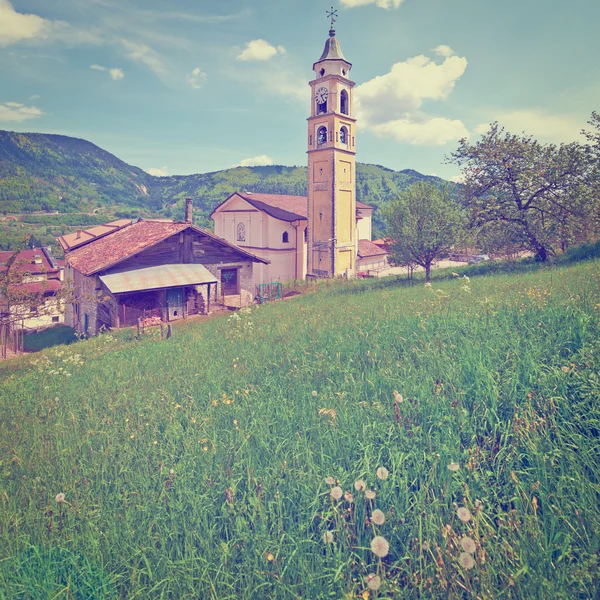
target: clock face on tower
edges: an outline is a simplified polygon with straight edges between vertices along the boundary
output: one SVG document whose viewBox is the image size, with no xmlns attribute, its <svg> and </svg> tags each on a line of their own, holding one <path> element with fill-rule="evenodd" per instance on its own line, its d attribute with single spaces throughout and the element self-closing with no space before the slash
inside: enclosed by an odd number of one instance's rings
<svg viewBox="0 0 600 600">
<path fill-rule="evenodd" d="M 317 104 L 324 104 L 327 100 L 328 96 L 328 92 L 327 88 L 323 87 L 321 87 L 316 90 L 315 97 L 315 99 Z"/>
</svg>

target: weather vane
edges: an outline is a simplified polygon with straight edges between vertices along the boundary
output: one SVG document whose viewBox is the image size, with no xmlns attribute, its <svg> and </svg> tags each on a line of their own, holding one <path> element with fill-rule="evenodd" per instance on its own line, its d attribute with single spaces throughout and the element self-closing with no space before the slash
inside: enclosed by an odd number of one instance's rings
<svg viewBox="0 0 600 600">
<path fill-rule="evenodd" d="M 326 13 L 327 17 L 331 19 L 331 27 L 333 30 L 333 26 L 336 21 L 337 16 L 338 18 L 338 13 L 336 9 L 332 8 L 334 7 L 332 6 L 330 11 L 326 11 Z"/>
</svg>

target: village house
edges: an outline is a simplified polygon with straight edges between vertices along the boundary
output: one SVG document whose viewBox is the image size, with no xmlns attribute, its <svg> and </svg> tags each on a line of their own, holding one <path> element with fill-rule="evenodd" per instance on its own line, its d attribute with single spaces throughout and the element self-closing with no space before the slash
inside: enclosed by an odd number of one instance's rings
<svg viewBox="0 0 600 600">
<path fill-rule="evenodd" d="M 65 251 L 67 264 L 65 278 L 73 287 L 73 302 L 66 307 L 66 323 L 85 335 L 95 335 L 102 327 L 116 328 L 134 325 L 141 319 L 153 318 L 165 322 L 211 312 L 211 302 L 241 307 L 250 304 L 254 298 L 253 269 L 255 264 L 268 265 L 268 261 L 192 224 L 192 202 L 187 200 L 185 221 L 155 220 L 119 221 L 64 236 L 58 239 Z"/>
<path fill-rule="evenodd" d="M 64 261 L 59 261 L 52 256 L 50 248 L 24 249 L 16 254 L 11 251 L 0 252 L 0 269 L 3 275 L 3 282 L 6 287 L 0 294 L 0 303 L 2 311 L 2 322 L 13 328 L 28 330 L 35 330 L 64 323 L 64 316 L 60 293 L 63 288 L 64 270 Z"/>
</svg>

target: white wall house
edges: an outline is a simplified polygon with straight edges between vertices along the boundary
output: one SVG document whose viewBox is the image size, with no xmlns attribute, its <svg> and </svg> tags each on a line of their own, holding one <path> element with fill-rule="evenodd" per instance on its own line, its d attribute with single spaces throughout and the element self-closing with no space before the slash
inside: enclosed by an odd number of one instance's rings
<svg viewBox="0 0 600 600">
<path fill-rule="evenodd" d="M 215 233 L 226 240 L 255 254 L 270 261 L 269 265 L 257 264 L 254 268 L 254 284 L 305 279 L 307 272 L 307 196 L 302 196 L 236 192 L 230 196 L 214 210 L 211 216 L 214 222 Z M 374 208 L 357 201 L 356 227 L 358 240 L 370 240 L 372 233 L 371 217 Z"/>
</svg>

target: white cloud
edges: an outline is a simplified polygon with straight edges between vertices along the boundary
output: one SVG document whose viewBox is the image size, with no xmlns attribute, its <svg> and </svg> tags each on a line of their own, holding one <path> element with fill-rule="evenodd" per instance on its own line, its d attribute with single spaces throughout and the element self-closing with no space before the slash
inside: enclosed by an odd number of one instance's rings
<svg viewBox="0 0 600 600">
<path fill-rule="evenodd" d="M 385 9 L 398 8 L 402 3 L 403 5 L 404 0 L 341 0 L 340 4 L 345 7 L 352 8 L 372 4 Z"/>
<path fill-rule="evenodd" d="M 446 45 L 440 45 L 433 49 L 433 50 L 436 54 L 440 56 L 447 57 L 451 56 L 455 53 L 454 52 L 451 47 L 450 47 Z"/>
<path fill-rule="evenodd" d="M 0 0 L 0 47 L 9 45 L 24 40 L 30 40 L 38 38 L 45 39 L 49 37 L 54 24 L 60 22 L 53 22 L 33 14 L 17 13 L 9 0 Z"/>
<path fill-rule="evenodd" d="M 551 114 L 542 109 L 533 108 L 509 111 L 499 111 L 491 113 L 491 121 L 497 121 L 511 133 L 517 135 L 522 133 L 529 134 L 544 141 L 561 143 L 581 140 L 580 130 L 586 125 L 583 121 L 569 115 L 559 115 Z M 484 133 L 489 129 L 489 124 L 480 124 L 475 129 L 475 133 L 480 134 Z"/>
<path fill-rule="evenodd" d="M 162 58 L 150 47 L 143 43 L 133 42 L 122 38 L 121 43 L 125 49 L 129 58 L 144 65 L 154 72 L 159 77 L 166 75 L 167 71 L 164 66 Z"/>
<path fill-rule="evenodd" d="M 29 96 L 28 100 L 35 100 L 40 98 L 40 96 L 39 94 L 36 94 Z"/>
<path fill-rule="evenodd" d="M 276 55 L 285 53 L 285 48 L 282 46 L 275 47 L 268 42 L 262 39 L 257 39 L 248 42 L 245 48 L 241 53 L 237 55 L 236 59 L 243 61 L 263 61 L 268 60 Z"/>
<path fill-rule="evenodd" d="M 119 68 L 110 68 L 100 65 L 94 64 L 90 65 L 90 69 L 96 70 L 104 72 L 108 72 L 113 80 L 119 80 L 125 77 L 123 70 Z"/>
<path fill-rule="evenodd" d="M 68 23 L 63 21 L 46 19 L 34 14 L 16 12 L 10 0 L 0 0 L 0 47 L 4 47 L 15 43 L 26 42 L 40 43 L 52 41 L 60 41 L 70 45 L 79 44 L 98 43 L 101 37 L 97 30 L 87 29 L 88 30 L 74 28 Z"/>
<path fill-rule="evenodd" d="M 445 100 L 454 88 L 455 84 L 465 71 L 467 64 L 466 57 L 446 56 L 440 65 L 426 56 L 420 55 L 393 65 L 389 73 L 374 78 L 356 87 L 355 93 L 356 111 L 360 126 L 370 130 L 382 137 L 391 137 L 401 141 L 417 145 L 441 145 L 468 135 L 468 131 L 461 121 L 439 117 L 432 117 L 423 113 L 420 109 L 425 100 Z"/>
<path fill-rule="evenodd" d="M 168 167 L 164 166 L 163 167 L 155 168 L 151 168 L 145 169 L 147 173 L 153 176 L 168 176 L 167 168 Z"/>
<path fill-rule="evenodd" d="M 187 82 L 192 88 L 197 89 L 201 88 L 207 80 L 207 74 L 201 71 L 200 67 L 196 67 L 187 75 L 186 80 Z"/>
<path fill-rule="evenodd" d="M 392 137 L 399 141 L 406 142 L 415 145 L 426 145 L 430 146 L 443 145 L 451 141 L 457 140 L 463 137 L 468 137 L 468 131 L 463 123 L 459 120 L 454 120 L 438 117 L 417 121 L 409 119 L 398 119 L 376 125 L 370 128 L 375 134 L 381 137 Z"/>
<path fill-rule="evenodd" d="M 12 102 L 5 102 L 4 104 L 0 104 L 0 121 L 9 122 L 19 122 L 40 117 L 44 114 L 38 107 L 33 106 L 28 107 L 20 103 Z"/>
<path fill-rule="evenodd" d="M 110 70 L 109 68 L 109 73 L 112 79 L 114 80 L 118 80 L 123 79 L 125 75 L 124 74 L 123 70 L 119 68 L 111 68 Z"/>
<path fill-rule="evenodd" d="M 464 183 L 465 179 L 465 175 L 464 174 L 460 174 L 458 175 L 457 175 L 450 177 L 450 181 L 461 184 Z"/>
<path fill-rule="evenodd" d="M 266 166 L 273 165 L 273 159 L 266 155 L 259 155 L 250 158 L 244 159 L 234 166 L 250 167 L 251 166 Z"/>
</svg>

